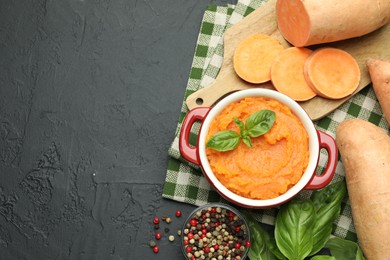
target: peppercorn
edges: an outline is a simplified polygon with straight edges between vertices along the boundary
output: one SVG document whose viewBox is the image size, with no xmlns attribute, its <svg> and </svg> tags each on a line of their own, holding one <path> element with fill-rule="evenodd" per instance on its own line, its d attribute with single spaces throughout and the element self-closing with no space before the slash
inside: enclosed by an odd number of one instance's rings
<svg viewBox="0 0 390 260">
<path fill-rule="evenodd" d="M 173 235 L 170 235 L 168 238 L 170 242 L 171 240 L 171 242 L 175 240 L 173 239 L 175 239 Z"/>
<path fill-rule="evenodd" d="M 165 220 L 165 221 L 167 224 L 171 223 L 171 218 L 169 217 L 168 216 Z"/>
<path fill-rule="evenodd" d="M 155 238 L 158 240 L 162 239 L 161 238 L 161 234 L 162 233 L 159 232 L 155 233 Z"/>
<path fill-rule="evenodd" d="M 197 225 L 197 221 L 195 219 L 191 219 L 190 224 L 192 226 L 196 226 Z"/>
<path fill-rule="evenodd" d="M 175 213 L 176 217 L 180 217 L 182 214 L 183 213 L 179 210 L 178 209 Z"/>
<path fill-rule="evenodd" d="M 191 259 L 193 255 L 198 259 L 231 259 L 240 257 L 247 248 L 246 244 L 247 238 L 247 230 L 244 221 L 238 218 L 238 217 L 235 213 L 223 208 L 217 207 L 209 207 L 209 208 L 197 211 L 185 225 L 183 238 L 183 242 L 186 252 L 189 253 L 188 258 Z"/>
<path fill-rule="evenodd" d="M 155 241 L 151 240 L 149 242 L 150 247 L 154 248 L 153 247 L 155 246 L 156 246 L 156 245 Z"/>
<path fill-rule="evenodd" d="M 153 223 L 157 225 L 158 223 L 159 225 L 159 218 L 158 217 L 154 217 L 153 222 Z"/>
<path fill-rule="evenodd" d="M 158 253 L 159 251 L 159 247 L 157 245 L 153 247 L 153 251 L 154 253 Z"/>
</svg>

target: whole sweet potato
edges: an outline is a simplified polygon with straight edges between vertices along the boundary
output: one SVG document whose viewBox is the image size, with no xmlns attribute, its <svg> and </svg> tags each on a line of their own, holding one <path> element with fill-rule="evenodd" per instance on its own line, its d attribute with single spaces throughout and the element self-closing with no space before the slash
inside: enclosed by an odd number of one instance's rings
<svg viewBox="0 0 390 260">
<path fill-rule="evenodd" d="M 369 73 L 371 78 L 374 91 L 377 97 L 382 109 L 384 115 L 388 123 L 390 123 L 390 60 L 368 59 L 366 63 L 369 70 Z"/>
<path fill-rule="evenodd" d="M 351 205 L 354 223 L 357 233 L 359 243 L 367 259 L 388 259 L 390 256 L 390 210 L 388 206 L 390 199 L 390 138 L 384 130 L 369 122 L 359 119 L 352 119 L 341 122 L 336 131 L 336 142 L 339 149 L 345 172 L 349 197 Z"/>
<path fill-rule="evenodd" d="M 297 47 L 307 46 L 322 43 L 332 42 L 351 38 L 361 36 L 376 30 L 390 21 L 390 2 L 387 0 L 355 0 L 351 1 L 329 0 L 325 1 L 311 0 L 277 0 L 276 7 L 277 22 L 280 31 L 287 41 Z"/>
</svg>

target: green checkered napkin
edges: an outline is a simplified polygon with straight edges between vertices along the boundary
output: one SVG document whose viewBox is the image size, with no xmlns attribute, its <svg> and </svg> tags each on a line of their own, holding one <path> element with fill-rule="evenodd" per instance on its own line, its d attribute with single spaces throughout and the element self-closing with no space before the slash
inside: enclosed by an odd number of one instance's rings
<svg viewBox="0 0 390 260">
<path fill-rule="evenodd" d="M 209 6 L 205 12 L 202 21 L 191 70 L 185 94 L 185 98 L 199 89 L 207 86 L 214 81 L 222 64 L 223 56 L 223 34 L 226 29 L 237 22 L 260 6 L 264 0 L 239 0 L 235 6 Z M 188 110 L 184 100 L 175 136 L 169 151 L 169 159 L 162 197 L 195 205 L 201 205 L 211 202 L 221 201 L 222 199 L 209 184 L 197 166 L 189 163 L 181 158 L 178 146 L 178 136 L 182 122 Z M 351 99 L 325 118 L 315 122 L 316 128 L 325 132 L 334 137 L 336 128 L 341 121 L 351 118 L 360 118 L 371 122 L 389 131 L 389 126 L 383 115 L 379 104 L 370 85 L 358 93 Z M 341 215 L 334 225 L 334 235 L 356 241 L 356 233 L 353 225 L 350 205 L 348 198 L 343 202 Z M 264 210 L 252 210 L 253 215 L 262 223 L 274 225 L 277 208 Z M 333 182 L 344 179 L 344 168 L 339 160 Z M 322 171 L 327 161 L 326 153 L 321 152 L 318 171 Z M 189 142 L 196 143 L 199 123 L 193 127 Z M 311 191 L 303 191 L 300 196 L 305 197 L 310 196 Z"/>
</svg>

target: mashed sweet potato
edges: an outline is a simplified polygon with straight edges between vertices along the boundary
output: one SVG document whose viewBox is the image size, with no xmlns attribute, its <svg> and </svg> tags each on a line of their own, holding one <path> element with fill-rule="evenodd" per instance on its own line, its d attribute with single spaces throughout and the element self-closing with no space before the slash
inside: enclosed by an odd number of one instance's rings
<svg viewBox="0 0 390 260">
<path fill-rule="evenodd" d="M 275 122 L 270 131 L 260 137 L 252 138 L 252 149 L 242 142 L 237 148 L 231 151 L 221 152 L 208 148 L 206 152 L 211 168 L 218 179 L 222 183 L 230 190 L 235 193 L 248 198 L 257 199 L 270 199 L 278 196 L 284 193 L 291 187 L 298 182 L 307 167 L 309 159 L 308 141 L 308 135 L 305 129 L 299 120 L 288 107 L 276 100 L 267 98 L 257 97 L 249 97 L 233 103 L 227 106 L 212 122 L 207 136 L 206 141 L 213 135 L 218 132 L 227 129 L 239 132 L 238 126 L 234 123 L 233 118 L 235 117 L 245 122 L 246 118 L 255 112 L 264 109 L 268 109 L 273 110 L 276 114 Z"/>
</svg>

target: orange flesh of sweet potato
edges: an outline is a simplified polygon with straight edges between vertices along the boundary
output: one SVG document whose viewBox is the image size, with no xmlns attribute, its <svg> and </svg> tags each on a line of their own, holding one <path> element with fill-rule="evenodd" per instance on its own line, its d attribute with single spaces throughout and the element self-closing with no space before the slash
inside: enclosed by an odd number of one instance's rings
<svg viewBox="0 0 390 260">
<path fill-rule="evenodd" d="M 267 35 L 259 34 L 253 34 L 239 43 L 235 50 L 233 58 L 233 66 L 235 71 L 239 77 L 248 82 L 257 84 L 266 82 L 270 80 L 270 71 L 271 65 L 275 58 L 284 48 L 277 40 Z"/>
<path fill-rule="evenodd" d="M 300 47 L 323 43 L 332 42 L 351 38 L 361 36 L 376 30 L 390 21 L 390 1 L 386 0 L 355 0 L 351 1 L 329 0 L 324 1 L 312 0 L 277 0 L 276 7 L 277 22 L 279 30 L 287 41 L 296 47 Z"/>
<path fill-rule="evenodd" d="M 380 104 L 384 115 L 388 123 L 390 123 L 390 60 L 369 59 L 366 63 L 368 67 L 370 76 L 372 81 L 373 88 L 376 95 Z"/>
<path fill-rule="evenodd" d="M 316 93 L 312 89 L 307 83 L 304 76 L 303 71 L 304 65 L 306 60 L 312 52 L 312 50 L 305 48 L 290 47 L 281 52 L 276 58 L 274 62 L 271 67 L 271 80 L 276 90 L 287 95 L 288 96 L 297 101 L 306 101 L 316 96 Z"/>
<path fill-rule="evenodd" d="M 360 70 L 357 61 L 348 53 L 340 49 L 327 47 L 315 50 L 308 58 L 305 63 L 304 72 L 305 78 L 310 87 L 320 96 L 331 99 L 340 99 L 352 94 L 358 87 L 360 80 Z"/>
<path fill-rule="evenodd" d="M 359 243 L 367 259 L 387 259 L 390 255 L 390 210 L 388 206 L 390 199 L 390 138 L 385 131 L 371 123 L 360 119 L 351 119 L 341 122 L 336 130 L 336 141 L 344 167 L 349 197 L 352 210 L 354 226 L 355 226 Z"/>
</svg>

